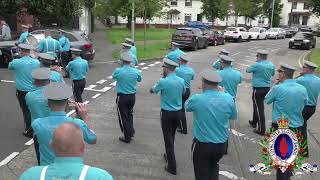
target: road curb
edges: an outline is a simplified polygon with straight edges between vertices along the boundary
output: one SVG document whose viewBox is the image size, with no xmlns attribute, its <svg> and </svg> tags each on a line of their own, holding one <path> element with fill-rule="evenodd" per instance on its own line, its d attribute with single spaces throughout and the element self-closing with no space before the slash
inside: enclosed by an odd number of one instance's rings
<svg viewBox="0 0 320 180">
<path fill-rule="evenodd" d="M 302 68 L 304 63 L 305 60 L 306 62 L 306 57 L 310 56 L 310 55 L 312 51 L 310 50 L 306 52 L 301 56 L 299 57 L 298 62 L 300 68 Z"/>
</svg>

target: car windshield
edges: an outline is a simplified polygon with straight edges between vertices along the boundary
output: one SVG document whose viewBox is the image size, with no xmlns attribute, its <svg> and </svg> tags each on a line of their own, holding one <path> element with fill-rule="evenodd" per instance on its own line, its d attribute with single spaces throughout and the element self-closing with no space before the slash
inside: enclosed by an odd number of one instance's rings
<svg viewBox="0 0 320 180">
<path fill-rule="evenodd" d="M 278 32 L 278 29 L 276 28 L 272 28 L 267 31 L 269 32 Z"/>
<path fill-rule="evenodd" d="M 253 28 L 249 29 L 249 32 L 259 32 L 260 30 L 260 28 Z"/>
<path fill-rule="evenodd" d="M 293 37 L 299 39 L 307 37 L 306 36 L 306 34 L 304 33 L 298 33 Z"/>
<path fill-rule="evenodd" d="M 174 34 L 192 34 L 192 30 L 182 29 L 177 29 Z"/>
<path fill-rule="evenodd" d="M 237 29 L 236 28 L 232 28 L 230 27 L 225 30 L 227 31 L 237 31 Z"/>
</svg>

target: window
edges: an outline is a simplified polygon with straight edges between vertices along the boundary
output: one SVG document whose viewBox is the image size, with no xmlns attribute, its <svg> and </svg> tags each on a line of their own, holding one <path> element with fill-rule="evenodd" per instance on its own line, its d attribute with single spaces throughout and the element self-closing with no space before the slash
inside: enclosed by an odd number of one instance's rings
<svg viewBox="0 0 320 180">
<path fill-rule="evenodd" d="M 191 14 L 185 14 L 185 22 L 191 21 Z"/>
<path fill-rule="evenodd" d="M 77 41 L 77 38 L 73 35 L 69 33 L 65 33 L 65 35 L 70 41 L 71 42 Z"/>
<path fill-rule="evenodd" d="M 310 8 L 308 4 L 309 3 L 304 3 L 304 8 L 302 9 L 307 10 Z"/>
<path fill-rule="evenodd" d="M 292 24 L 300 24 L 299 19 L 301 18 L 297 15 L 292 15 Z"/>
<path fill-rule="evenodd" d="M 191 8 L 192 4 L 192 0 L 185 0 L 185 6 L 190 6 Z"/>
<path fill-rule="evenodd" d="M 292 9 L 297 9 L 297 2 L 295 1 L 293 2 L 292 3 Z"/>
<path fill-rule="evenodd" d="M 177 6 L 177 0 L 171 0 L 171 6 Z"/>
</svg>

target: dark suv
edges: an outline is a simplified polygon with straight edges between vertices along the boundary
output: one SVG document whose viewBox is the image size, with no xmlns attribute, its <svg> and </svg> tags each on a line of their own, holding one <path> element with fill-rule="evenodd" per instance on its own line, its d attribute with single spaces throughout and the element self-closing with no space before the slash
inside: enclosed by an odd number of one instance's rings
<svg viewBox="0 0 320 180">
<path fill-rule="evenodd" d="M 289 48 L 301 48 L 309 50 L 309 49 L 314 48 L 315 48 L 316 44 L 316 39 L 313 34 L 314 33 L 308 32 L 298 32 L 291 40 L 290 38 L 289 44 Z"/>
<path fill-rule="evenodd" d="M 198 28 L 177 28 L 173 35 L 172 36 L 172 42 L 180 43 L 181 47 L 188 47 L 192 49 L 192 50 L 196 50 L 199 48 L 207 48 L 208 46 L 208 42 L 207 38 L 203 35 L 202 31 Z"/>
</svg>

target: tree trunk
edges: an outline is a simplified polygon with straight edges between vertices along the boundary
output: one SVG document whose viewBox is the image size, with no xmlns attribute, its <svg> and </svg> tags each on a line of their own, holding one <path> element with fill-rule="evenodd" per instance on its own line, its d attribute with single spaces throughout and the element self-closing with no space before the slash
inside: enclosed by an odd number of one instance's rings
<svg viewBox="0 0 320 180">
<path fill-rule="evenodd" d="M 119 24 L 118 19 L 118 15 L 116 15 L 115 18 L 115 23 L 116 25 Z"/>
<path fill-rule="evenodd" d="M 144 25 L 144 51 L 146 51 L 146 28 L 147 30 L 146 23 L 146 9 L 144 6 L 144 13 L 143 17 Z"/>
</svg>

